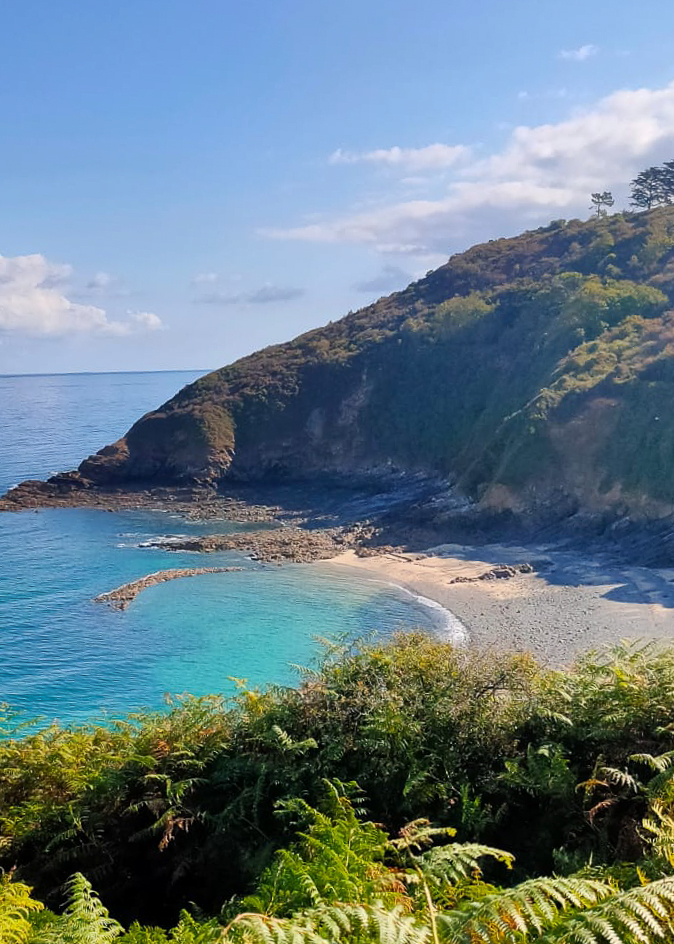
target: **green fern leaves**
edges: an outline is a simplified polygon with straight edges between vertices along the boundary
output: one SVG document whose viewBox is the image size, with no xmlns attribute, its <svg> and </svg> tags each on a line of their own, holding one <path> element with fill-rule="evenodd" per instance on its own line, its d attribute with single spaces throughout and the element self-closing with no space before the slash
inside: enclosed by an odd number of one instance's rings
<svg viewBox="0 0 674 944">
<path fill-rule="evenodd" d="M 35 944 L 113 944 L 123 933 L 123 927 L 111 917 L 88 881 L 82 874 L 76 873 L 68 884 L 68 904 L 63 915 L 54 921 L 35 942 Z"/>
<path fill-rule="evenodd" d="M 9 876 L 4 875 L 0 880 L 0 943 L 5 944 L 26 944 L 29 938 L 31 930 L 30 915 L 43 909 L 43 905 L 31 897 L 31 889 L 25 884 L 11 881 Z"/>
</svg>

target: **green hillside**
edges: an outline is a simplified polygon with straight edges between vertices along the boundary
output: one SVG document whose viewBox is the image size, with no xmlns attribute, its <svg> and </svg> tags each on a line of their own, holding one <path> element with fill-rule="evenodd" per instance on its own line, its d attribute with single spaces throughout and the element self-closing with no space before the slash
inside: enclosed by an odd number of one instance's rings
<svg viewBox="0 0 674 944">
<path fill-rule="evenodd" d="M 674 503 L 674 345 L 674 207 L 662 207 L 648 212 L 619 214 L 589 221 L 554 221 L 547 227 L 474 247 L 398 293 L 285 344 L 270 347 L 205 376 L 138 421 L 123 439 L 82 463 L 80 473 L 96 483 L 299 479 L 321 475 L 378 475 L 391 470 L 415 470 L 445 475 L 486 507 L 518 509 L 563 494 L 589 510 L 609 508 L 660 514 Z"/>
</svg>

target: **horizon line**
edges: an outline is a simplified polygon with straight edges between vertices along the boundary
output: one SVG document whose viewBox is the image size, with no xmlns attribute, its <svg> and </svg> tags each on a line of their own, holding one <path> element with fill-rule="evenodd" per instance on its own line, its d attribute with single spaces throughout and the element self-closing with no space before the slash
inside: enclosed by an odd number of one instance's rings
<svg viewBox="0 0 674 944">
<path fill-rule="evenodd" d="M 12 373 L 0 373 L 0 378 L 33 377 L 64 376 L 89 376 L 117 374 L 123 375 L 138 374 L 165 373 L 182 373 L 186 372 L 199 373 L 209 373 L 214 369 L 184 368 L 173 368 L 171 369 L 120 370 L 80 371 L 47 371 Z"/>
</svg>

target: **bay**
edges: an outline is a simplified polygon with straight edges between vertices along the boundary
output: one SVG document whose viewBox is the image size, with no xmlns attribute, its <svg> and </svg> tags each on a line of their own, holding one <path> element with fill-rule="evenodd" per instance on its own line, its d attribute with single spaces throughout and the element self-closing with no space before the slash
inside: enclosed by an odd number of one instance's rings
<svg viewBox="0 0 674 944">
<path fill-rule="evenodd" d="M 139 546 L 150 539 L 169 534 L 196 534 L 240 530 L 246 526 L 225 522 L 192 522 L 173 514 L 141 511 L 112 513 L 90 509 L 55 509 L 0 514 L 0 699 L 26 715 L 71 722 L 103 715 L 114 717 L 139 708 L 160 708 L 171 695 L 187 692 L 198 695 L 234 691 L 233 678 L 245 678 L 249 685 L 292 684 L 298 679 L 294 665 L 311 663 L 320 649 L 316 636 L 358 638 L 413 626 L 433 629 L 442 625 L 442 615 L 400 589 L 317 565 L 264 566 L 234 552 L 208 555 L 207 566 L 241 566 L 241 572 L 210 574 L 164 583 L 143 592 L 125 612 L 93 602 L 96 595 L 138 577 L 166 568 L 202 566 L 202 556 Z M 0 492 L 24 479 L 72 468 L 85 456 L 122 435 L 135 419 L 199 376 L 198 372 L 168 372 L 0 377 Z"/>
</svg>

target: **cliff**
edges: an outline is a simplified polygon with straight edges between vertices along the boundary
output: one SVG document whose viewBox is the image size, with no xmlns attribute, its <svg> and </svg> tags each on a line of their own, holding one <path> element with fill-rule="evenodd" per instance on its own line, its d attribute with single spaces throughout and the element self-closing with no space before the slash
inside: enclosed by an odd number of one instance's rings
<svg viewBox="0 0 674 944">
<path fill-rule="evenodd" d="M 287 343 L 265 349 L 203 377 L 136 422 L 122 439 L 81 463 L 77 482 L 105 485 L 138 482 L 164 484 L 295 480 L 329 476 L 352 479 L 394 471 L 438 473 L 486 508 L 522 510 L 553 500 L 571 508 L 660 516 L 674 509 L 674 208 L 666 207 L 646 213 L 617 215 L 590 221 L 556 221 L 544 228 L 471 248 L 400 292 Z"/>
</svg>

